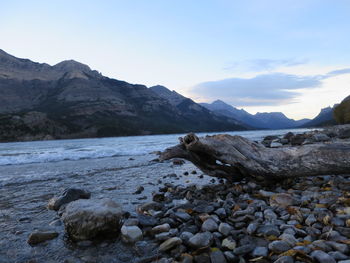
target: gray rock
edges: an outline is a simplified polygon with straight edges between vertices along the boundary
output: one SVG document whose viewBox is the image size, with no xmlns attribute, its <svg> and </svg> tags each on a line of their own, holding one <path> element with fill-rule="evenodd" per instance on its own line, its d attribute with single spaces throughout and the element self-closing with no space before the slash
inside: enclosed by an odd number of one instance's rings
<svg viewBox="0 0 350 263">
<path fill-rule="evenodd" d="M 210 255 L 211 263 L 227 263 L 227 261 L 222 251 L 218 250 L 216 250 L 210 253 Z"/>
<path fill-rule="evenodd" d="M 155 235 L 155 239 L 158 241 L 163 241 L 167 240 L 172 237 L 171 233 L 169 232 L 163 232 Z"/>
<path fill-rule="evenodd" d="M 197 263 L 211 263 L 210 257 L 209 254 L 205 253 L 204 253 L 194 256 L 194 262 Z"/>
<path fill-rule="evenodd" d="M 132 194 L 140 194 L 144 191 L 144 187 L 143 186 L 139 186 L 135 192 Z"/>
<path fill-rule="evenodd" d="M 349 258 L 349 257 L 342 253 L 338 251 L 332 251 L 328 253 L 328 254 L 336 260 L 345 260 Z"/>
<path fill-rule="evenodd" d="M 327 241 L 321 240 L 317 240 L 313 242 L 312 242 L 309 246 L 314 249 L 320 249 L 324 251 L 328 252 L 332 250 L 332 247 L 325 242 Z"/>
<path fill-rule="evenodd" d="M 248 244 L 246 245 L 245 245 L 238 247 L 233 250 L 233 253 L 237 255 L 242 255 L 247 254 L 254 250 L 255 247 L 254 244 Z"/>
<path fill-rule="evenodd" d="M 332 241 L 328 241 L 327 244 L 330 245 L 333 249 L 345 254 L 349 253 L 350 249 L 349 251 L 349 246 L 345 244 L 339 243 Z"/>
<path fill-rule="evenodd" d="M 257 231 L 258 234 L 263 234 L 265 236 L 279 236 L 280 234 L 280 232 L 277 226 L 271 225 L 263 225 L 259 227 Z"/>
<path fill-rule="evenodd" d="M 193 256 L 189 254 L 182 254 L 181 257 L 181 263 L 192 263 L 193 261 Z"/>
<path fill-rule="evenodd" d="M 188 243 L 191 247 L 196 248 L 206 247 L 211 245 L 213 240 L 213 235 L 209 232 L 202 232 L 204 233 L 199 233 L 195 234 L 192 238 L 189 239 Z"/>
<path fill-rule="evenodd" d="M 198 213 L 208 213 L 208 214 L 213 212 L 215 208 L 213 206 L 209 205 L 206 205 L 202 204 L 204 205 L 199 205 L 194 208 L 193 210 Z"/>
<path fill-rule="evenodd" d="M 350 263 L 350 259 L 348 260 L 343 260 L 337 262 L 339 263 Z"/>
<path fill-rule="evenodd" d="M 151 216 L 140 214 L 137 219 L 138 219 L 140 225 L 144 227 L 149 227 L 147 226 L 153 227 L 158 224 L 158 220 L 155 218 Z"/>
<path fill-rule="evenodd" d="M 143 234 L 141 230 L 138 226 L 127 226 L 123 225 L 121 229 L 121 233 L 123 240 L 124 241 L 128 243 L 135 243 L 135 242 L 140 240 L 143 238 Z"/>
<path fill-rule="evenodd" d="M 275 261 L 273 262 L 276 263 L 294 263 L 294 261 L 293 257 L 289 256 L 283 256 L 279 258 Z"/>
<path fill-rule="evenodd" d="M 184 231 L 184 233 L 183 231 L 180 235 L 181 240 L 182 238 L 183 243 L 187 244 L 190 238 L 192 238 L 194 235 L 192 233 Z"/>
<path fill-rule="evenodd" d="M 30 234 L 28 239 L 27 242 L 30 245 L 35 245 L 41 243 L 45 241 L 54 239 L 54 238 L 58 237 L 59 234 L 57 232 L 51 231 L 36 231 Z"/>
<path fill-rule="evenodd" d="M 330 139 L 330 137 L 325 134 L 321 133 L 317 133 L 313 135 L 312 138 L 315 142 L 322 142 L 329 141 Z"/>
<path fill-rule="evenodd" d="M 268 251 L 267 247 L 255 247 L 253 251 L 252 250 L 252 255 L 254 258 L 257 257 L 266 257 L 268 255 Z"/>
<path fill-rule="evenodd" d="M 89 199 L 91 196 L 90 192 L 86 191 L 87 190 L 73 188 L 69 188 L 65 190 L 64 190 L 62 194 L 61 195 L 57 197 L 53 197 L 53 198 L 49 200 L 47 207 L 51 210 L 59 210 L 61 206 L 80 199 Z"/>
<path fill-rule="evenodd" d="M 306 223 L 309 227 L 310 226 L 317 221 L 316 216 L 315 218 L 314 214 L 310 214 L 305 220 L 305 225 Z"/>
<path fill-rule="evenodd" d="M 339 131 L 338 137 L 341 139 L 345 139 L 350 138 L 350 128 L 348 127 L 341 129 Z"/>
<path fill-rule="evenodd" d="M 293 247 L 298 241 L 293 235 L 287 234 L 285 233 L 280 236 L 279 237 L 281 240 L 286 241 L 289 245 Z"/>
<path fill-rule="evenodd" d="M 224 208 L 218 208 L 214 213 L 219 216 L 219 218 L 223 219 L 224 218 L 227 216 L 226 212 Z"/>
<path fill-rule="evenodd" d="M 230 250 L 232 250 L 236 248 L 236 241 L 234 240 L 230 237 L 223 239 L 221 246 L 224 248 L 226 248 Z"/>
<path fill-rule="evenodd" d="M 188 221 L 192 218 L 191 217 L 188 213 L 184 212 L 181 212 L 179 211 L 175 213 L 175 216 L 181 220 L 182 221 Z"/>
<path fill-rule="evenodd" d="M 283 146 L 283 144 L 279 142 L 273 141 L 272 143 L 271 141 L 270 148 L 278 148 Z"/>
<path fill-rule="evenodd" d="M 250 223 L 247 228 L 247 230 L 246 228 L 248 234 L 251 235 L 256 231 L 259 225 L 256 223 Z"/>
<path fill-rule="evenodd" d="M 154 234 L 158 234 L 164 232 L 168 232 L 170 229 L 171 228 L 169 224 L 168 223 L 164 223 L 166 224 L 159 225 L 152 228 L 152 233 Z"/>
<path fill-rule="evenodd" d="M 301 246 L 295 246 L 293 249 L 302 251 L 303 252 L 307 254 L 308 254 L 312 251 L 311 250 L 309 247 Z"/>
<path fill-rule="evenodd" d="M 164 252 L 169 250 L 176 246 L 180 245 L 181 243 L 182 245 L 182 240 L 180 238 L 176 237 L 173 237 L 165 241 L 160 245 L 159 250 L 160 252 Z"/>
<path fill-rule="evenodd" d="M 219 232 L 225 236 L 228 236 L 233 229 L 234 228 L 230 225 L 226 223 L 220 223 L 219 228 L 218 227 Z"/>
<path fill-rule="evenodd" d="M 117 233 L 120 228 L 120 223 L 122 216 L 122 211 L 121 206 L 110 199 L 92 200 L 81 199 L 76 201 L 75 201 L 68 204 L 62 217 L 66 231 L 71 238 L 77 240 L 84 240 L 91 239 L 100 234 L 106 234 Z"/>
<path fill-rule="evenodd" d="M 208 232 L 213 232 L 217 230 L 218 230 L 218 224 L 213 220 L 215 219 L 209 218 L 207 219 L 206 219 L 203 223 L 201 228 L 203 232 L 210 231 Z"/>
<path fill-rule="evenodd" d="M 316 250 L 311 253 L 311 257 L 317 262 L 320 263 L 336 263 L 336 260 L 326 253 L 324 251 L 320 250 Z"/>
<path fill-rule="evenodd" d="M 276 253 L 282 253 L 292 248 L 291 247 L 286 241 L 281 241 L 277 240 L 272 242 L 268 245 L 268 248 L 272 251 Z"/>
<path fill-rule="evenodd" d="M 270 220 L 275 220 L 277 219 L 277 215 L 273 212 L 274 211 L 270 209 L 266 209 L 265 211 L 264 209 L 264 215 L 265 219 Z"/>
<path fill-rule="evenodd" d="M 140 223 L 139 222 L 137 218 L 128 218 L 124 223 L 123 225 L 128 226 L 136 226 Z"/>
<path fill-rule="evenodd" d="M 227 262 L 231 263 L 235 263 L 239 261 L 237 260 L 239 260 L 237 256 L 235 255 L 230 251 L 225 251 L 224 254 L 226 258 Z"/>
<path fill-rule="evenodd" d="M 270 197 L 276 193 L 272 192 L 271 192 L 263 190 L 259 190 L 258 194 L 259 193 L 262 197 Z"/>
</svg>

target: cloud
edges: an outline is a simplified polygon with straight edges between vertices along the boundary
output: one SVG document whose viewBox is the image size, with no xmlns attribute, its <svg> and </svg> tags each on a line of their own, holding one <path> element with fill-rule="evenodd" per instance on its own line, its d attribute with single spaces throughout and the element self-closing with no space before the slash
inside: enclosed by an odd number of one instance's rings
<svg viewBox="0 0 350 263">
<path fill-rule="evenodd" d="M 248 60 L 239 62 L 235 62 L 231 63 L 225 67 L 224 66 L 224 70 L 232 71 L 233 70 L 238 70 L 254 72 L 269 71 L 273 70 L 279 67 L 290 67 L 305 64 L 309 61 L 305 59 L 254 59 L 252 60 Z"/>
<path fill-rule="evenodd" d="M 348 74 L 350 73 L 350 68 L 343 68 L 345 69 L 336 70 L 332 71 L 325 75 L 325 78 L 327 78 L 339 75 Z"/>
<path fill-rule="evenodd" d="M 343 74 L 350 74 L 350 68 L 345 68 L 347 69 L 335 70 L 323 75 L 300 76 L 296 75 L 281 73 L 271 73 L 258 75 L 252 78 L 232 78 L 215 81 L 211 81 L 198 84 L 190 91 L 203 99 L 210 101 L 220 99 L 225 101 L 235 106 L 275 106 L 295 102 L 296 99 L 304 89 L 311 89 L 320 87 L 322 83 L 322 80 Z"/>
</svg>

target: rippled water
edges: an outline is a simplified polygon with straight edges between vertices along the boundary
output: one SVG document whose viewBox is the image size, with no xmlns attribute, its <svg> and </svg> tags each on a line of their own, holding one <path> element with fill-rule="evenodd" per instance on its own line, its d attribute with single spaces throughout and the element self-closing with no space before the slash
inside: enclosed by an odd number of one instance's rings
<svg viewBox="0 0 350 263">
<path fill-rule="evenodd" d="M 143 155 L 155 151 L 160 151 L 177 143 L 179 137 L 184 134 L 172 134 L 170 135 L 136 136 L 124 137 L 103 138 L 91 139 L 60 140 L 50 141 L 39 141 L 29 142 L 7 143 L 0 143 L 0 166 L 5 165 L 10 165 L 34 163 L 40 163 L 55 162 L 67 160 L 93 159 L 110 157 L 127 156 L 134 156 Z M 257 131 L 248 131 L 226 132 L 227 134 L 238 135 L 254 140 L 259 140 L 267 135 L 278 135 L 286 133 L 291 130 L 259 130 Z M 199 136 L 214 134 L 216 133 L 198 133 Z M 302 132 L 306 129 L 296 129 L 295 132 Z"/>
</svg>

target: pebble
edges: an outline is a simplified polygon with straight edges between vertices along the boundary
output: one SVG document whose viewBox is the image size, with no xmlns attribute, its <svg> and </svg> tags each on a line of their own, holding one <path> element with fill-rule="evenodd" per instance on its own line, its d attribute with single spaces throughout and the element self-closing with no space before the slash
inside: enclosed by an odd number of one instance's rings
<svg viewBox="0 0 350 263">
<path fill-rule="evenodd" d="M 213 206 L 209 205 L 199 205 L 197 206 L 193 209 L 193 210 L 198 213 L 211 213 L 213 212 L 215 208 Z"/>
<path fill-rule="evenodd" d="M 28 239 L 27 242 L 30 245 L 35 245 L 41 243 L 45 241 L 54 239 L 54 238 L 58 237 L 59 234 L 57 232 L 51 231 L 42 231 L 44 232 L 38 231 L 36 231 L 30 234 Z"/>
<path fill-rule="evenodd" d="M 349 258 L 349 257 L 342 253 L 338 251 L 334 251 L 327 253 L 332 257 L 337 260 L 345 260 Z"/>
<path fill-rule="evenodd" d="M 179 245 L 182 244 L 182 240 L 180 238 L 176 237 L 173 237 L 165 241 L 159 246 L 159 250 L 160 252 L 164 252 L 169 250 L 174 247 Z"/>
<path fill-rule="evenodd" d="M 124 241 L 128 243 L 135 243 L 135 242 L 140 240 L 143 238 L 143 234 L 141 230 L 138 226 L 127 226 L 123 225 L 121 229 L 121 233 L 123 240 Z"/>
<path fill-rule="evenodd" d="M 258 226 L 258 224 L 256 223 L 250 223 L 247 227 L 247 232 L 250 236 L 251 235 L 257 230 Z"/>
<path fill-rule="evenodd" d="M 194 235 L 192 233 L 184 231 L 184 233 L 183 231 L 180 235 L 180 237 L 184 243 L 187 243 L 191 237 L 192 238 Z"/>
<path fill-rule="evenodd" d="M 210 231 L 208 232 L 213 232 L 217 230 L 218 230 L 218 224 L 213 220 L 215 219 L 209 218 L 207 219 L 206 219 L 203 223 L 201 228 L 203 232 Z"/>
<path fill-rule="evenodd" d="M 233 253 L 237 255 L 242 255 L 247 254 L 252 251 L 254 250 L 255 246 L 252 244 L 249 244 L 245 245 L 238 247 L 233 250 Z"/>
<path fill-rule="evenodd" d="M 272 212 L 274 211 L 270 209 L 266 209 L 265 211 L 264 209 L 264 213 L 263 211 L 265 219 L 270 220 L 276 220 L 277 218 L 277 217 L 276 213 Z"/>
<path fill-rule="evenodd" d="M 336 263 L 336 260 L 326 253 L 324 251 L 320 250 L 316 250 L 311 253 L 311 257 L 317 262 L 320 263 Z"/>
<path fill-rule="evenodd" d="M 184 212 L 176 212 L 175 215 L 176 217 L 183 221 L 188 221 L 192 218 L 191 217 L 188 213 Z"/>
<path fill-rule="evenodd" d="M 268 245 L 268 248 L 272 251 L 276 253 L 282 253 L 292 248 L 291 247 L 286 241 L 284 241 L 277 240 L 272 242 Z"/>
<path fill-rule="evenodd" d="M 226 215 L 226 210 L 223 208 L 219 208 L 213 212 L 215 213 L 215 214 L 219 216 L 219 218 L 223 219 L 226 218 L 227 214 Z"/>
<path fill-rule="evenodd" d="M 227 263 L 227 261 L 222 251 L 218 250 L 216 250 L 210 253 L 210 255 L 211 263 Z"/>
<path fill-rule="evenodd" d="M 283 234 L 280 236 L 278 237 L 282 240 L 286 242 L 291 246 L 293 247 L 298 241 L 293 235 L 284 233 L 285 234 Z"/>
<path fill-rule="evenodd" d="M 265 236 L 279 236 L 280 234 L 280 232 L 277 226 L 271 225 L 262 225 L 264 226 L 260 226 L 257 231 L 258 234 L 263 234 Z"/>
<path fill-rule="evenodd" d="M 230 250 L 234 250 L 236 247 L 236 241 L 234 240 L 230 237 L 223 239 L 221 246 L 224 248 L 226 248 Z"/>
<path fill-rule="evenodd" d="M 310 214 L 305 220 L 305 224 L 309 226 L 310 226 L 317 221 L 316 216 L 315 218 L 314 214 Z"/>
<path fill-rule="evenodd" d="M 209 232 L 201 232 L 203 233 L 199 233 L 195 234 L 192 238 L 190 238 L 188 242 L 190 246 L 194 248 L 198 248 L 207 247 L 211 245 L 213 240 L 213 235 Z"/>
<path fill-rule="evenodd" d="M 233 229 L 233 227 L 227 223 L 220 223 L 219 228 L 218 227 L 219 232 L 225 236 L 228 236 Z"/>
<path fill-rule="evenodd" d="M 293 257 L 289 256 L 283 256 L 279 258 L 275 261 L 273 262 L 276 263 L 294 263 L 294 261 Z"/>
<path fill-rule="evenodd" d="M 255 257 L 266 257 L 268 254 L 268 249 L 265 247 L 257 247 L 252 251 L 252 255 L 255 259 Z"/>
<path fill-rule="evenodd" d="M 168 232 L 170 229 L 171 228 L 169 224 L 168 223 L 164 223 L 166 224 L 159 225 L 152 228 L 153 235 L 154 234 L 158 234 L 164 232 Z"/>
</svg>

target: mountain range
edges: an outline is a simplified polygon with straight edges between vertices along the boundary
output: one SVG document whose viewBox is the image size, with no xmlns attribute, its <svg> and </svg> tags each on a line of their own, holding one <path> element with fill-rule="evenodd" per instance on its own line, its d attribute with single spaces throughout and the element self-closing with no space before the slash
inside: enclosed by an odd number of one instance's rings
<svg viewBox="0 0 350 263">
<path fill-rule="evenodd" d="M 72 60 L 64 61 L 52 66 L 14 57 L 0 50 L 0 140 L 5 141 L 60 138 L 76 138 L 171 133 L 182 133 L 187 132 L 245 130 L 247 126 L 225 116 L 218 116 L 205 108 L 189 99 L 185 98 L 177 105 L 155 92 L 157 88 L 150 89 L 143 85 L 136 85 L 103 76 L 98 72 L 81 63 Z"/>
<path fill-rule="evenodd" d="M 293 128 L 307 125 L 311 121 L 306 119 L 297 121 L 288 118 L 281 112 L 251 114 L 218 100 L 210 104 L 204 103 L 199 104 L 190 99 L 159 85 L 148 88 L 143 85 L 130 83 L 106 77 L 95 70 L 91 70 L 89 66 L 73 60 L 66 60 L 52 66 L 45 63 L 37 63 L 27 59 L 17 58 L 0 49 L 0 141 L 7 141 L 96 137 L 174 133 L 231 131 L 236 130 Z"/>
<path fill-rule="evenodd" d="M 292 119 L 287 118 L 283 113 L 279 112 L 261 113 L 251 114 L 242 109 L 238 109 L 220 100 L 217 100 L 210 104 L 206 103 L 201 103 L 201 105 L 214 112 L 219 115 L 222 115 L 233 118 L 241 122 L 257 128 L 268 129 L 272 129 L 295 128 L 301 126 L 305 124 L 311 120 L 307 119 L 304 119 L 296 121 Z"/>
</svg>

